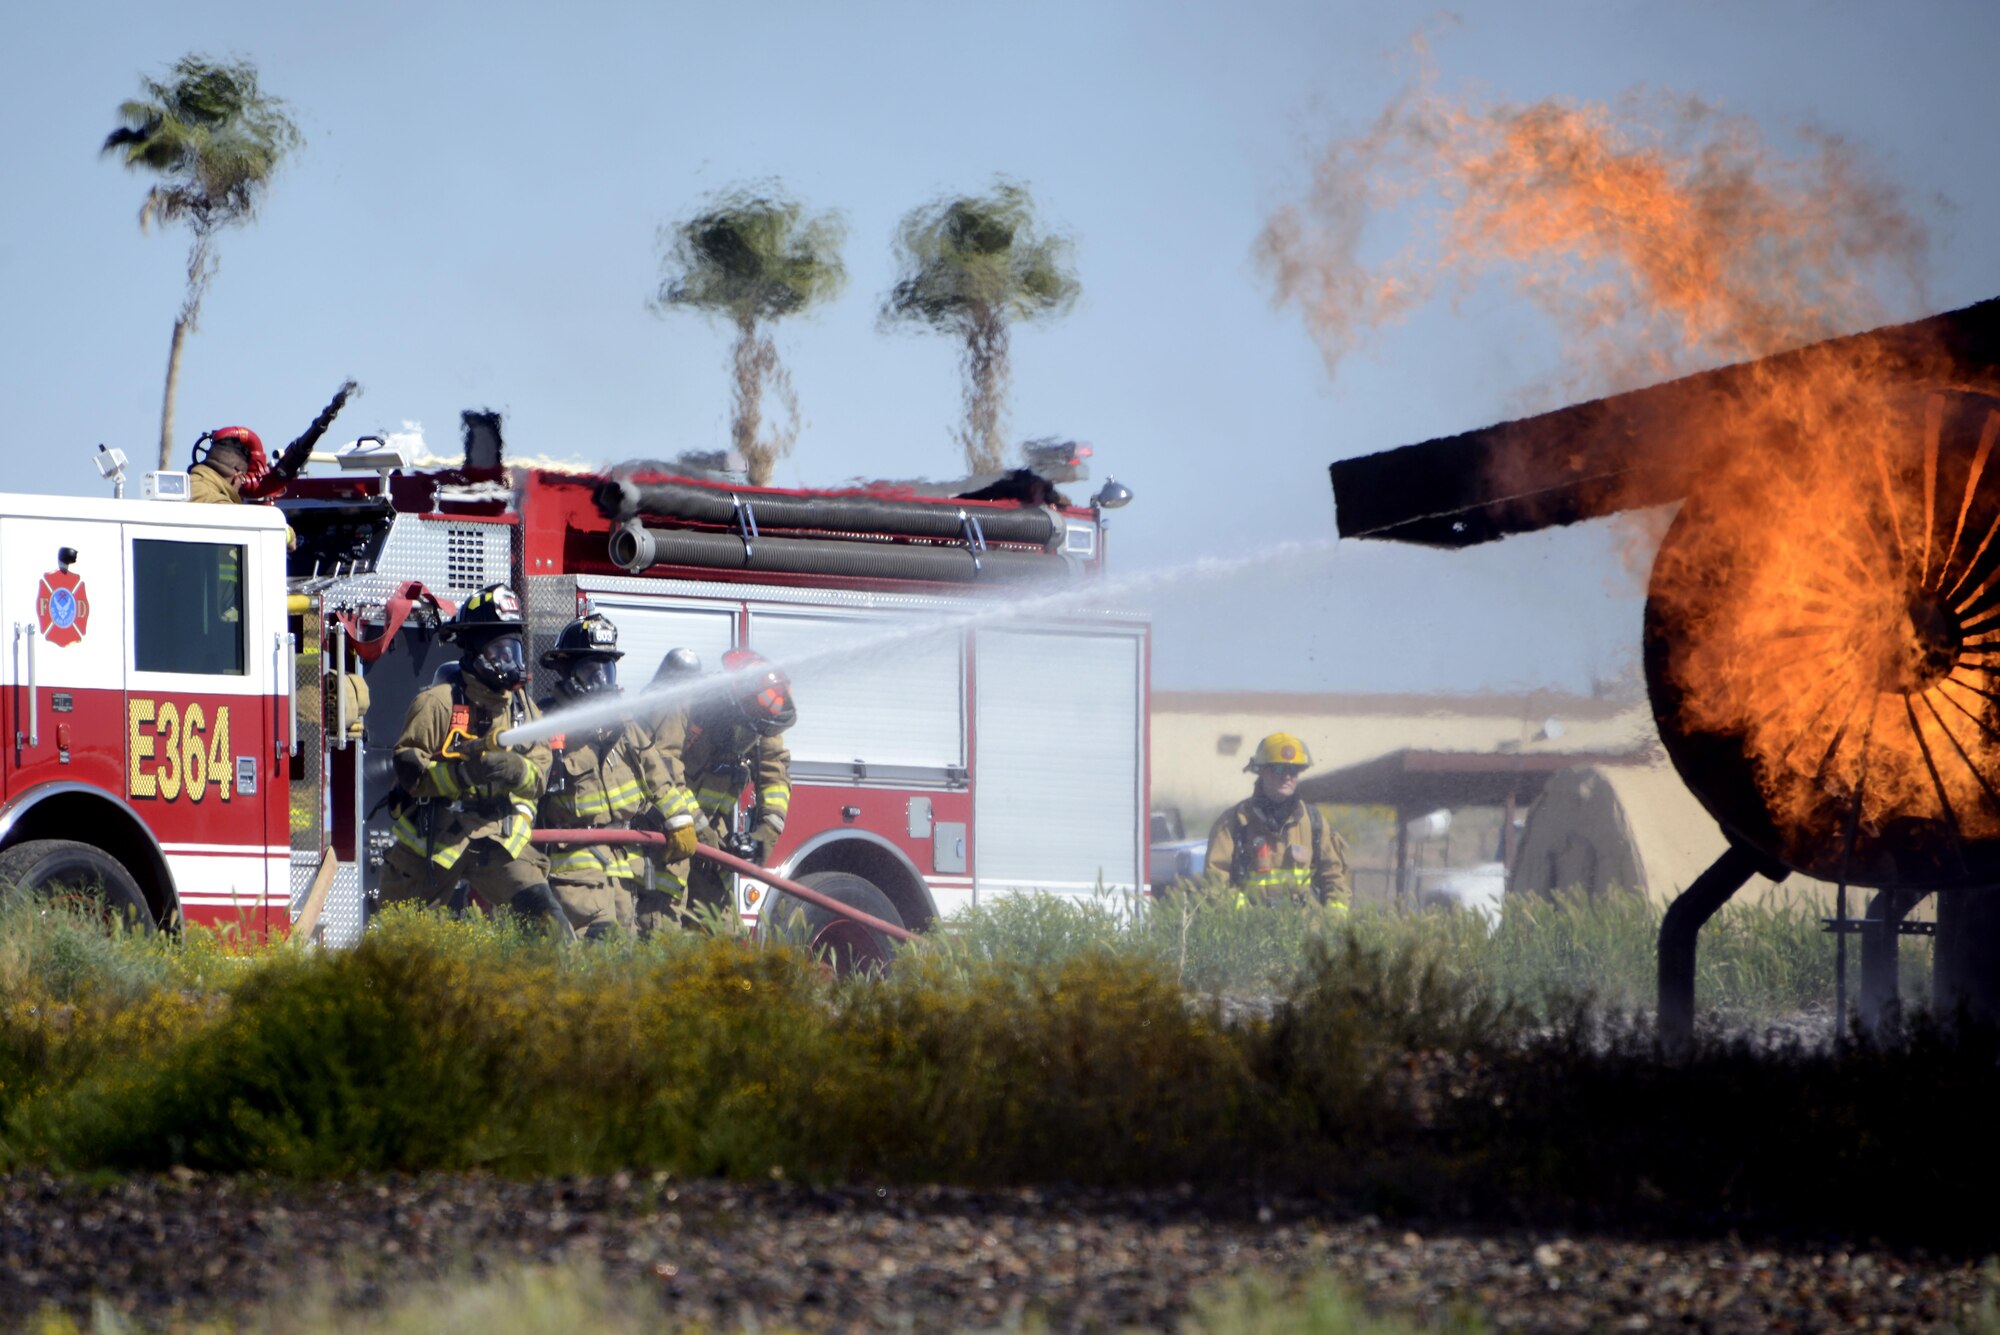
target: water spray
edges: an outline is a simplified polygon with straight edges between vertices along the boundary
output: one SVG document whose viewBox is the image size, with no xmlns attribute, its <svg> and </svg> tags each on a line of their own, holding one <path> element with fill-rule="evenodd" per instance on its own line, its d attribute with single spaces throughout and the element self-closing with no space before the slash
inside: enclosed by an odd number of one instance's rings
<svg viewBox="0 0 2000 1335">
<path fill-rule="evenodd" d="M 843 638 L 823 649 L 769 662 L 790 675 L 819 666 L 875 655 L 896 646 L 959 634 L 968 629 L 1075 609 L 1100 610 L 1104 602 L 1158 586 L 1206 583 L 1269 564 L 1308 560 L 1333 550 L 1336 538 L 1283 542 L 1257 552 L 1233 557 L 1206 557 L 1162 567 L 1107 576 L 1053 592 L 1009 599 L 974 609 L 913 616 L 903 624 L 883 626 L 868 634 Z M 568 732 L 598 730 L 726 692 L 768 669 L 762 664 L 747 669 L 706 675 L 693 680 L 651 684 L 640 692 L 563 708 L 500 734 L 498 742 L 508 747 L 531 744 Z"/>
</svg>

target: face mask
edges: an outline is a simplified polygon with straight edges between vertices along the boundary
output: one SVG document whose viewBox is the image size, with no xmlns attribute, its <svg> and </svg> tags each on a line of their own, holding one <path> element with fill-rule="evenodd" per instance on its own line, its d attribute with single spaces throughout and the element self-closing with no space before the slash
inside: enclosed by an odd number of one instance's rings
<svg viewBox="0 0 2000 1335">
<path fill-rule="evenodd" d="M 618 689 L 615 659 L 584 659 L 573 664 L 561 679 L 561 689 L 566 696 L 575 700 L 616 693 Z"/>
<path fill-rule="evenodd" d="M 465 660 L 465 668 L 483 683 L 496 690 L 507 690 L 525 683 L 529 679 L 522 641 L 518 635 L 507 635 L 493 639 Z"/>
</svg>

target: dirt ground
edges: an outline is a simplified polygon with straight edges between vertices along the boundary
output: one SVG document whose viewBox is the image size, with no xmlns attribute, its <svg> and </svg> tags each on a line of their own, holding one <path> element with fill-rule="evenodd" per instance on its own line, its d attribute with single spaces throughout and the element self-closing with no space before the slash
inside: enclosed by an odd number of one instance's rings
<svg viewBox="0 0 2000 1335">
<path fill-rule="evenodd" d="M 1983 1289 L 1980 1263 L 1875 1250 L 1665 1242 L 1533 1232 L 1419 1228 L 1339 1215 L 1302 1201 L 1206 1202 L 1188 1193 L 972 1192 L 926 1188 L 812 1190 L 779 1183 L 756 1187 L 627 1178 L 531 1182 L 448 1176 L 307 1186 L 182 1174 L 95 1185 L 34 1175 L 0 1177 L 0 1314 L 17 1318 L 51 1302 L 82 1315 L 97 1294 L 148 1326 L 168 1326 L 314 1288 L 341 1303 L 372 1304 L 401 1279 L 584 1258 L 655 1288 L 668 1314 L 731 1326 L 753 1322 L 817 1329 L 970 1329 L 1012 1326 L 1033 1313 L 1057 1331 L 1163 1327 L 1188 1310 L 1191 1291 L 1254 1270 L 1284 1279 L 1330 1270 L 1379 1307 L 1417 1314 L 1468 1309 L 1498 1328 L 1546 1331 L 1693 1329 L 1711 1331 L 1921 1329 L 1973 1310 Z"/>
</svg>

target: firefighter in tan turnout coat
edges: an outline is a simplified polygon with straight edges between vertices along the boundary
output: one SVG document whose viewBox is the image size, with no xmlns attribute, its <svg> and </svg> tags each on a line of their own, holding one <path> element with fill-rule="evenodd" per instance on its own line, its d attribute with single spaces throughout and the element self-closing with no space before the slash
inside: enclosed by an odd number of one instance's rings
<svg viewBox="0 0 2000 1335">
<path fill-rule="evenodd" d="M 666 832 L 671 861 L 686 862 L 696 846 L 697 805 L 689 791 L 678 783 L 640 723 L 621 719 L 589 730 L 568 730 L 551 740 L 553 762 L 539 811 L 539 825 L 546 829 L 600 830 L 630 828 L 635 818 L 656 811 L 658 827 Z M 550 883 L 573 928 L 590 939 L 637 929 L 637 896 L 645 881 L 646 858 L 635 845 L 557 845 L 550 850 Z M 566 706 L 608 701 L 619 695 L 617 630 L 607 618 L 593 612 L 567 625 L 540 661 L 558 672 L 555 698 L 541 703 L 545 713 Z"/>
<path fill-rule="evenodd" d="M 1277 733 L 1263 738 L 1246 769 L 1258 775 L 1253 794 L 1219 817 L 1210 834 L 1206 863 L 1209 873 L 1225 878 L 1235 888 L 1237 905 L 1316 901 L 1344 909 L 1349 897 L 1349 877 L 1343 841 L 1328 825 L 1318 809 L 1297 796 L 1298 778 L 1312 762 L 1304 743 L 1293 734 Z"/>
<path fill-rule="evenodd" d="M 189 468 L 190 502 L 234 505 L 245 503 L 238 484 L 251 467 L 250 442 L 255 442 L 261 452 L 261 443 L 253 432 L 243 427 L 229 427 L 205 434 L 197 444 L 194 461 Z"/>
<path fill-rule="evenodd" d="M 760 864 L 768 861 L 784 829 L 790 803 L 789 752 L 782 737 L 798 718 L 788 677 L 752 649 L 732 649 L 722 657 L 723 679 L 689 699 L 673 700 L 650 720 L 654 745 L 674 775 L 691 790 L 701 812 L 696 832 L 701 843 L 735 852 Z M 683 904 L 727 908 L 730 896 L 722 874 L 706 859 L 671 863 L 663 869 L 662 890 L 682 889 Z M 675 654 L 670 653 L 655 684 L 672 679 Z M 652 901 L 641 922 L 666 911 L 666 904 Z M 739 822 L 739 807 L 747 788 L 750 795 L 749 815 Z"/>
<path fill-rule="evenodd" d="M 522 689 L 527 679 L 520 602 L 511 589 L 495 584 L 472 596 L 440 634 L 464 651 L 456 672 L 419 693 L 412 702 L 395 747 L 394 844 L 387 853 L 380 882 L 381 902 L 448 903 L 463 880 L 491 906 L 561 920 L 547 882 L 547 860 L 528 843 L 550 762 L 550 748 L 539 742 L 512 748 L 497 745 L 496 732 L 534 720 L 540 713 Z"/>
</svg>

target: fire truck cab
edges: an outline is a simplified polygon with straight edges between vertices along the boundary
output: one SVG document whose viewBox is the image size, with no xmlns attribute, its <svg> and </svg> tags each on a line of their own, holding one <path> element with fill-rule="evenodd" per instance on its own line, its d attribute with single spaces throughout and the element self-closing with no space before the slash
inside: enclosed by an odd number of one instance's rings
<svg viewBox="0 0 2000 1335">
<path fill-rule="evenodd" d="M 626 694 L 641 693 L 669 649 L 691 648 L 712 672 L 730 647 L 754 647 L 792 676 L 799 719 L 787 735 L 794 797 L 773 871 L 871 892 L 913 930 L 1004 893 L 1140 892 L 1146 879 L 1148 624 L 1090 596 L 1103 562 L 1104 518 L 1098 508 L 931 495 L 907 487 L 790 491 L 639 467 L 605 477 L 504 468 L 493 424 L 468 415 L 468 466 L 414 473 L 387 449 L 351 451 L 353 473 L 296 480 L 279 506 L 0 497 L 1 620 L 10 636 L 0 720 L 11 744 L 0 772 L 0 881 L 90 881 L 157 922 L 233 923 L 252 935 L 284 933 L 311 900 L 314 934 L 332 945 L 357 938 L 387 843 L 393 746 L 409 703 L 456 654 L 436 634 L 450 607 L 491 582 L 522 592 L 531 664 L 586 604 L 619 626 Z M 769 901 L 768 887 L 743 879 L 737 909 L 754 922 Z M 490 449 L 475 449 L 474 425 L 492 425 Z"/>
<path fill-rule="evenodd" d="M 113 904 L 155 923 L 180 915 L 239 923 L 255 933 L 283 929 L 294 893 L 285 777 L 291 766 L 292 653 L 286 622 L 286 540 L 282 516 L 268 508 L 199 506 L 163 501 L 0 496 L 0 618 L 9 642 L 0 683 L 0 726 L 8 743 L 0 760 L 0 880 L 102 884 Z"/>
</svg>

